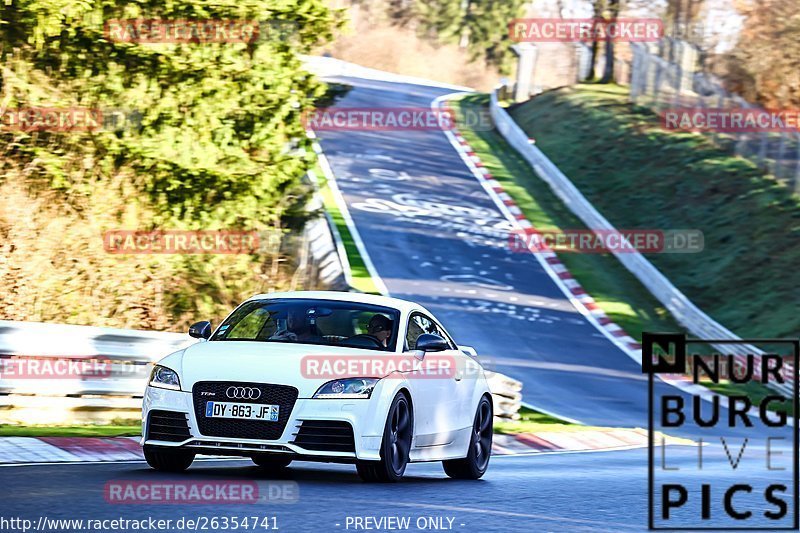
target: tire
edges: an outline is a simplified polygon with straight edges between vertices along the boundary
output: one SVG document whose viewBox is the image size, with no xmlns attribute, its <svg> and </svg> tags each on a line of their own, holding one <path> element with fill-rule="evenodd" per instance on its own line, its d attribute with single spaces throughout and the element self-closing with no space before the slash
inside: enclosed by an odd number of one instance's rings
<svg viewBox="0 0 800 533">
<path fill-rule="evenodd" d="M 149 466 L 158 471 L 169 472 L 181 472 L 186 470 L 192 463 L 195 457 L 195 453 L 189 452 L 182 450 L 174 450 L 145 446 L 143 452 L 146 460 Z"/>
<path fill-rule="evenodd" d="M 476 480 L 482 477 L 488 468 L 489 460 L 491 455 L 493 428 L 492 422 L 493 418 L 492 405 L 488 398 L 484 395 L 479 403 L 474 420 L 467 456 L 463 459 L 447 460 L 443 461 L 444 471 L 450 478 Z"/>
<path fill-rule="evenodd" d="M 408 463 L 413 433 L 413 416 L 410 403 L 406 395 L 400 391 L 395 397 L 389 409 L 380 450 L 380 461 L 357 461 L 356 466 L 358 474 L 365 482 L 380 482 L 387 483 L 400 481 Z"/>
<path fill-rule="evenodd" d="M 289 456 L 277 455 L 256 455 L 251 458 L 256 465 L 265 470 L 272 471 L 278 471 L 288 467 L 293 460 L 293 458 Z"/>
</svg>

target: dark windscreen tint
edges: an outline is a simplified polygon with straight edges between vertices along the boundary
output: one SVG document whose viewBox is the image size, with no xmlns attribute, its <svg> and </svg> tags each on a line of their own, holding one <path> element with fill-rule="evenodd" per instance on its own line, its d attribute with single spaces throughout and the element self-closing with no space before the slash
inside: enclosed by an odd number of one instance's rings
<svg viewBox="0 0 800 533">
<path fill-rule="evenodd" d="M 236 309 L 211 337 L 210 341 L 252 341 L 312 344 L 386 350 L 394 346 L 397 336 L 399 312 L 391 308 L 358 303 L 321 300 L 287 299 L 272 299 L 247 302 Z M 387 327 L 382 334 L 369 325 L 379 323 Z"/>
</svg>

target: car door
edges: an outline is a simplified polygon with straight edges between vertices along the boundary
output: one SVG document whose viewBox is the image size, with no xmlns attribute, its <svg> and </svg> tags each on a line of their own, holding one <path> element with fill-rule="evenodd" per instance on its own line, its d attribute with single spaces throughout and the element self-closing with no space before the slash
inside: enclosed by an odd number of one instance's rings
<svg viewBox="0 0 800 533">
<path fill-rule="evenodd" d="M 474 407 L 472 403 L 478 378 L 482 375 L 480 367 L 476 360 L 460 350 L 447 331 L 434 319 L 432 320 L 436 328 L 435 333 L 447 340 L 451 349 L 445 352 L 452 360 L 454 367 L 453 381 L 454 385 L 450 399 L 450 415 L 452 422 L 452 430 L 460 430 L 472 426 L 474 419 Z"/>
<path fill-rule="evenodd" d="M 416 341 L 419 336 L 425 333 L 440 335 L 448 341 L 450 348 L 444 351 L 427 353 L 421 364 L 435 363 L 453 364 L 453 370 L 437 375 L 422 371 L 408 373 L 409 383 L 415 407 L 415 447 L 425 447 L 449 444 L 455 437 L 455 431 L 461 422 L 456 410 L 464 375 L 458 367 L 460 362 L 456 360 L 459 351 L 446 334 L 442 335 L 442 328 L 428 315 L 419 311 L 410 313 L 406 328 L 405 339 L 405 351 L 412 357 L 416 347 Z"/>
</svg>

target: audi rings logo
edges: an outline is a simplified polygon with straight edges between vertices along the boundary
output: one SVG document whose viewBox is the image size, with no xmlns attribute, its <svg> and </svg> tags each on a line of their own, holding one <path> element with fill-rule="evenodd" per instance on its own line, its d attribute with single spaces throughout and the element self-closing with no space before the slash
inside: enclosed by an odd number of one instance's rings
<svg viewBox="0 0 800 533">
<path fill-rule="evenodd" d="M 252 387 L 236 387 L 232 386 L 227 389 L 226 392 L 227 397 L 235 399 L 245 399 L 254 400 L 260 398 L 261 394 L 260 389 Z"/>
</svg>

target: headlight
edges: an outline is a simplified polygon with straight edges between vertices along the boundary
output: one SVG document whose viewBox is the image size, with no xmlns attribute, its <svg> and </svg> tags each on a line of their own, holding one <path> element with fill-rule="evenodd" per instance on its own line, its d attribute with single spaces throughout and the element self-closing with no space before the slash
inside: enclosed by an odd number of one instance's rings
<svg viewBox="0 0 800 533">
<path fill-rule="evenodd" d="M 321 386 L 314 395 L 313 398 L 330 399 L 345 399 L 370 398 L 372 392 L 376 383 L 380 380 L 377 378 L 350 378 L 331 381 Z"/>
<path fill-rule="evenodd" d="M 153 369 L 151 375 L 149 385 L 154 387 L 175 390 L 180 390 L 180 383 L 178 375 L 176 372 L 166 367 L 157 364 Z"/>
</svg>

